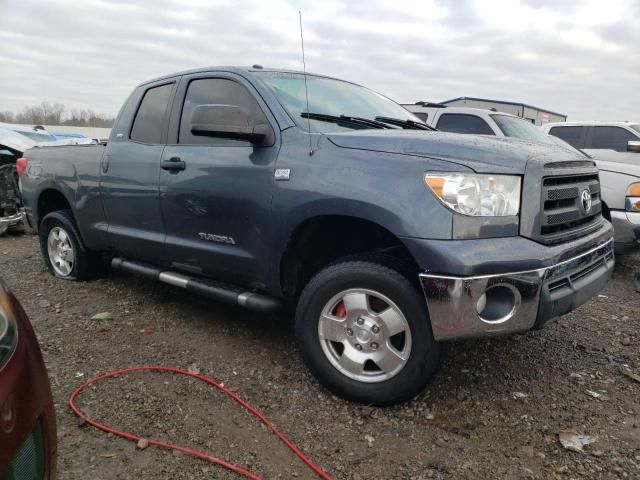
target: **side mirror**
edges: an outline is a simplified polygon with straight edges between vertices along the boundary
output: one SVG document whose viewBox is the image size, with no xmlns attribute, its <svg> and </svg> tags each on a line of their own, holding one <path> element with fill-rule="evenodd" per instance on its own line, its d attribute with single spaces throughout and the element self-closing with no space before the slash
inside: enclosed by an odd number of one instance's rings
<svg viewBox="0 0 640 480">
<path fill-rule="evenodd" d="M 242 140 L 255 144 L 261 144 L 272 135 L 270 126 L 264 123 L 256 124 L 247 109 L 237 106 L 232 105 L 210 104 L 196 106 L 191 116 L 190 130 L 193 135 L 204 136 Z"/>
<path fill-rule="evenodd" d="M 627 147 L 627 151 L 631 152 L 640 153 L 640 141 L 628 141 Z"/>
</svg>

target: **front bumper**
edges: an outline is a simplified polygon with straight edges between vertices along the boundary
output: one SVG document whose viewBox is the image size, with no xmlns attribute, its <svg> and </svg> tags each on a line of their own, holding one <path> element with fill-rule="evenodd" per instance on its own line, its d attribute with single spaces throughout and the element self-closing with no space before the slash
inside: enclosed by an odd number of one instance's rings
<svg viewBox="0 0 640 480">
<path fill-rule="evenodd" d="M 616 253 L 626 253 L 634 250 L 640 247 L 640 212 L 628 212 L 620 210 L 611 210 L 611 221 L 613 225 L 615 233 L 615 247 Z"/>
<path fill-rule="evenodd" d="M 435 341 L 520 332 L 544 325 L 548 321 L 565 314 L 587 301 L 604 287 L 611 275 L 614 265 L 613 240 L 610 239 L 601 245 L 567 260 L 542 268 L 520 272 L 464 277 L 438 275 L 426 273 L 420 274 L 420 279 L 426 299 Z"/>
<path fill-rule="evenodd" d="M 17 225 L 22 225 L 26 223 L 26 217 L 24 211 L 21 211 L 13 215 L 4 217 L 0 217 L 0 230 L 4 230 L 4 226 L 11 228 Z"/>
</svg>

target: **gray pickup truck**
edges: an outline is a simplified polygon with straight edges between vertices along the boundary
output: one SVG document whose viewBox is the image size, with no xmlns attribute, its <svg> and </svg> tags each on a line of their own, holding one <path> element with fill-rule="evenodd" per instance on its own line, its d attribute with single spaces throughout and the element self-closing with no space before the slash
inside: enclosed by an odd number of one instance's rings
<svg viewBox="0 0 640 480">
<path fill-rule="evenodd" d="M 518 332 L 540 327 L 590 299 L 605 285 L 613 270 L 612 227 L 601 215 L 599 173 L 593 162 L 566 149 L 514 139 L 479 137 L 437 132 L 388 98 L 358 85 L 329 77 L 253 67 L 249 68 L 208 68 L 169 75 L 138 85 L 121 109 L 107 144 L 95 146 L 45 147 L 26 151 L 20 182 L 29 221 L 39 232 L 43 258 L 55 277 L 80 280 L 97 276 L 106 262 L 112 267 L 264 313 L 287 305 L 295 307 L 296 340 L 305 362 L 320 382 L 337 394 L 355 401 L 383 405 L 406 401 L 424 389 L 440 363 L 441 341 Z"/>
</svg>

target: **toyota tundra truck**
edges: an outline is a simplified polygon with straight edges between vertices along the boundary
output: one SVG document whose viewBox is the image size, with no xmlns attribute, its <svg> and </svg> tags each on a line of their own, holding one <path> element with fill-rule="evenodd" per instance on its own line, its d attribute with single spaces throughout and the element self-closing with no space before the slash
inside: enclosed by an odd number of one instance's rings
<svg viewBox="0 0 640 480">
<path fill-rule="evenodd" d="M 205 68 L 165 76 L 139 85 L 123 105 L 106 144 L 31 148 L 17 163 L 28 221 L 39 233 L 42 256 L 52 274 L 62 279 L 86 280 L 97 276 L 108 266 L 259 312 L 295 307 L 295 339 L 306 365 L 321 383 L 345 399 L 382 406 L 409 400 L 424 389 L 440 364 L 442 341 L 528 331 L 568 313 L 598 293 L 610 277 L 614 264 L 611 224 L 602 217 L 598 171 L 592 161 L 565 148 L 514 139 L 437 132 L 389 98 L 358 85 L 330 77 L 256 67 Z"/>
</svg>

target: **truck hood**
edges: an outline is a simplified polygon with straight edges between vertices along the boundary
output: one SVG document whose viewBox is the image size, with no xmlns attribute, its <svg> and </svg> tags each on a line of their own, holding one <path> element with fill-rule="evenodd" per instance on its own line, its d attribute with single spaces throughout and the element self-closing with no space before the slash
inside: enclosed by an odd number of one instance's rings
<svg viewBox="0 0 640 480">
<path fill-rule="evenodd" d="M 409 130 L 357 130 L 353 131 L 325 134 L 334 145 L 343 148 L 356 149 L 438 159 L 454 163 L 468 167 L 479 173 L 500 173 L 523 174 L 527 163 L 533 159 L 541 163 L 584 160 L 584 156 L 559 146 L 545 145 L 512 138 Z"/>
</svg>

